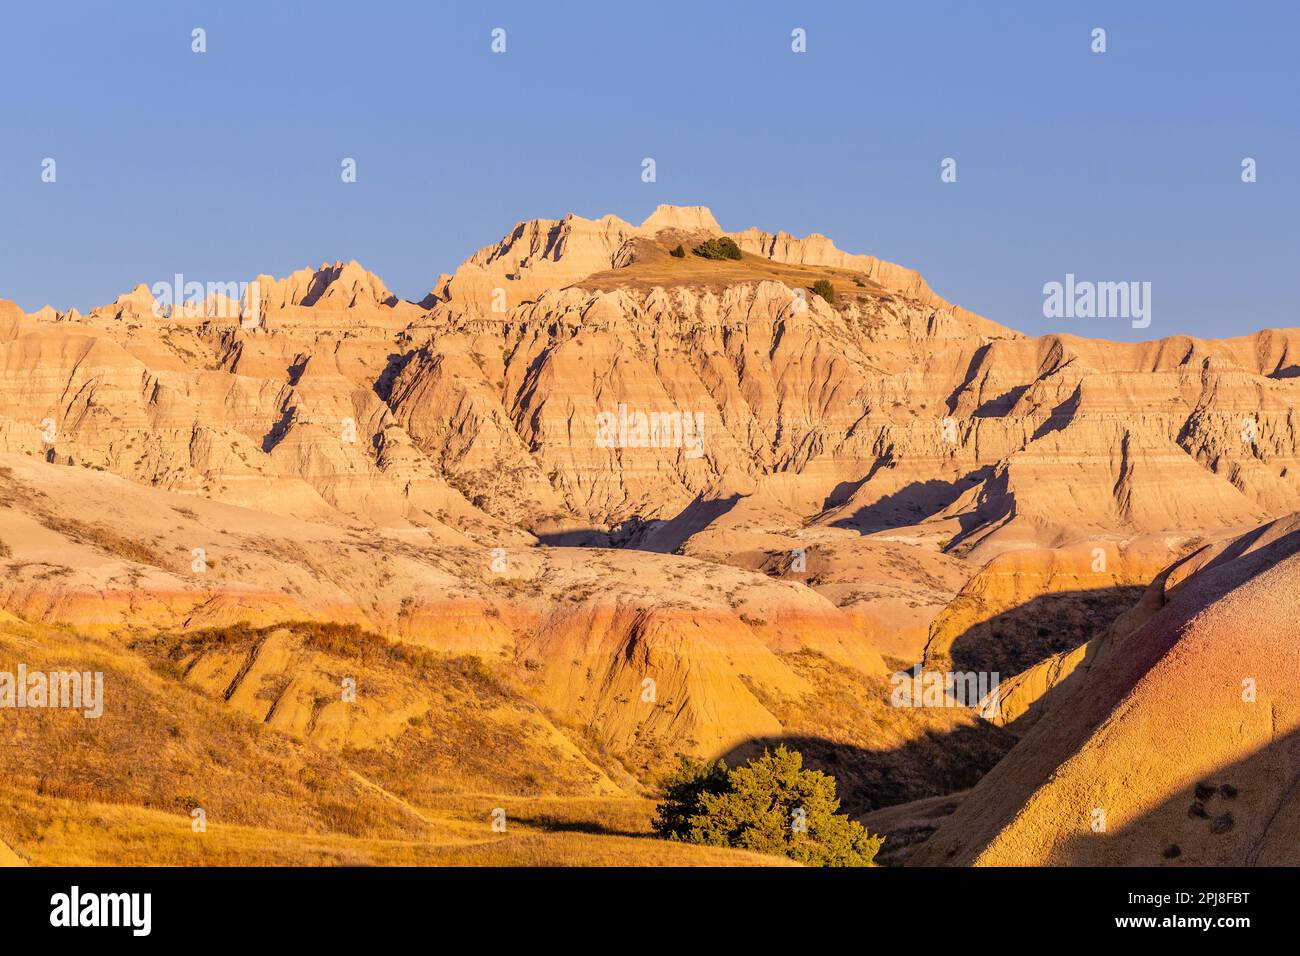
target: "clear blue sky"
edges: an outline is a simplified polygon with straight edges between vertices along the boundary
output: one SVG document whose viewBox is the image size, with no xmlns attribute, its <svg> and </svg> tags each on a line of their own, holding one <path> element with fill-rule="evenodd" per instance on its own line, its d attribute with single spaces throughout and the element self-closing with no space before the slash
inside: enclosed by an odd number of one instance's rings
<svg viewBox="0 0 1300 956">
<path fill-rule="evenodd" d="M 916 267 L 947 298 L 1027 332 L 1058 330 L 1112 338 L 1242 334 L 1266 326 L 1300 325 L 1296 279 L 1300 249 L 1299 4 L 1178 2 L 602 3 L 266 2 L 175 0 L 6 3 L 0 31 L 0 294 L 24 306 L 92 307 L 137 284 L 171 277 L 224 281 L 355 257 L 400 295 L 417 299 L 474 249 L 500 238 L 517 219 L 614 213 L 637 222 L 661 202 L 709 205 L 723 226 L 824 232 L 842 248 Z M 1151 281 L 1153 325 L 1136 332 L 1124 320 L 1044 319 L 1042 285 L 1070 272 L 1082 279 Z M 357 159 L 358 183 L 340 182 L 341 158 Z M 1107 53 L 1090 52 L 1092 27 L 1107 28 Z M 507 54 L 491 54 L 489 32 L 506 28 Z M 791 53 L 790 30 L 806 28 L 808 53 Z M 1256 158 L 1259 182 L 1241 183 L 1240 161 Z M 940 183 L 942 158 L 956 158 L 958 182 Z M 192 28 L 206 28 L 208 53 L 191 53 Z M 659 181 L 642 183 L 640 161 L 655 157 Z M 56 158 L 58 182 L 40 182 L 43 158 Z"/>
</svg>

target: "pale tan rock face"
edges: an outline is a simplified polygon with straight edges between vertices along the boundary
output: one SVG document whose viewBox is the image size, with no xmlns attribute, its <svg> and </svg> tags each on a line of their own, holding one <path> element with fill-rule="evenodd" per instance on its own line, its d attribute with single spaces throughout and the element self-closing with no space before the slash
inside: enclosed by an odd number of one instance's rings
<svg viewBox="0 0 1300 956">
<path fill-rule="evenodd" d="M 599 728 L 602 744 L 648 762 L 678 749 L 705 755 L 791 731 L 802 701 L 823 691 L 806 677 L 811 658 L 872 688 L 894 667 L 964 663 L 1010 677 L 1007 724 L 1035 707 L 1082 664 L 1081 643 L 1135 620 L 1137 592 L 1174 560 L 1300 507 L 1300 330 L 1270 330 L 1223 342 L 1177 337 L 1140 344 L 1021 334 L 946 302 L 909 268 L 839 250 L 825 237 L 724 230 L 706 208 L 661 206 L 638 226 L 614 216 L 525 221 L 439 281 L 421 304 L 401 300 L 354 260 L 255 280 L 258 310 L 216 294 L 158 315 L 147 285 L 85 315 L 46 308 L 30 315 L 0 300 L 0 452 L 16 486 L 0 513 L 0 536 L 20 564 L 0 591 L 0 607 L 29 620 L 87 626 L 166 628 L 326 619 L 355 623 L 442 654 L 473 654 L 512 671 L 536 701 L 578 726 Z M 692 252 L 702 240 L 727 235 L 742 249 L 741 259 L 707 259 Z M 199 546 L 225 555 L 212 576 L 194 580 L 186 554 Z M 642 708 L 642 682 L 653 673 L 659 706 Z M 834 303 L 810 291 L 820 278 L 833 284 Z M 100 527 L 153 549 L 133 550 Z"/>
<path fill-rule="evenodd" d="M 82 321 L 10 318 L 4 367 L 10 377 L 4 434 L 9 447 L 106 468 L 142 480 L 245 500 L 260 480 L 266 504 L 304 514 L 324 505 L 357 516 L 426 524 L 428 512 L 478 513 L 482 526 L 605 528 L 633 519 L 670 520 L 692 502 L 763 491 L 803 521 L 868 530 L 925 523 L 915 536 L 983 558 L 1003 549 L 1085 536 L 1229 529 L 1284 509 L 1296 494 L 1293 333 L 1276 331 L 1222 343 L 1175 339 L 1143 345 L 1115 345 L 1062 336 L 1028 339 L 947 305 L 907 269 L 837 251 L 826 237 L 733 233 L 765 261 L 849 272 L 867 293 L 845 288 L 834 308 L 748 258 L 709 279 L 689 260 L 678 284 L 642 288 L 637 255 L 612 272 L 626 287 L 583 289 L 585 276 L 610 273 L 619 250 L 662 233 L 721 234 L 707 208 L 661 206 L 638 227 L 615 217 L 526 222 L 458 269 L 432 311 L 396 300 L 380 280 L 352 261 L 258 281 L 263 308 L 253 329 L 202 308 L 159 319 L 145 285 Z M 699 448 L 678 440 L 637 442 L 637 415 L 681 415 L 703 426 Z M 625 410 L 632 416 L 632 437 L 600 435 L 602 418 Z M 60 436 L 50 448 L 36 437 L 47 418 Z M 1239 438 L 1248 417 L 1253 439 Z"/>
<path fill-rule="evenodd" d="M 622 244 L 640 232 L 636 227 L 612 215 L 594 221 L 571 214 L 562 220 L 534 220 L 518 223 L 509 235 L 494 245 L 482 248 L 457 269 L 434 293 L 437 298 L 489 303 L 497 292 L 512 307 L 549 289 L 562 287 L 593 273 L 608 269 Z"/>
<path fill-rule="evenodd" d="M 678 206 L 662 204 L 641 224 L 641 231 L 651 236 L 663 230 L 677 230 L 687 232 L 702 232 L 714 235 L 720 235 L 724 232 L 709 209 L 703 206 Z"/>
</svg>

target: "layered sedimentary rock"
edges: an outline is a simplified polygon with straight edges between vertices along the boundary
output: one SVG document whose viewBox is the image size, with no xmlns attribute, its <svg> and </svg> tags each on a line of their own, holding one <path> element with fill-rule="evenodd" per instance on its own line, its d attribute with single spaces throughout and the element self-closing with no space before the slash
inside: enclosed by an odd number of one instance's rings
<svg viewBox="0 0 1300 956">
<path fill-rule="evenodd" d="M 587 527 L 607 531 L 629 521 L 669 520 L 698 500 L 762 494 L 798 519 L 870 533 L 928 523 L 918 534 L 983 560 L 1005 547 L 1060 543 L 1077 537 L 1234 529 L 1285 509 L 1297 494 L 1294 332 L 1272 331 L 1220 343 L 1181 338 L 1129 346 L 1056 335 L 1033 340 L 948 305 L 909 271 L 838 251 L 825 238 L 734 232 L 746 254 L 737 262 L 636 254 L 616 269 L 620 248 L 654 248 L 659 236 L 722 234 L 706 209 L 662 207 L 638 227 L 615 218 L 524 222 L 498 244 L 474 254 L 427 308 L 400 301 L 355 262 L 300 271 L 282 280 L 258 277 L 262 310 L 256 323 L 184 311 L 159 319 L 144 285 L 81 322 L 42 313 L 12 320 L 3 344 L 11 377 L 39 365 L 38 385 L 9 386 L 5 428 L 10 447 L 107 468 L 150 483 L 231 491 L 241 474 L 273 475 L 288 498 L 316 496 L 351 515 L 384 514 L 419 524 L 448 503 L 468 515 L 464 498 L 515 528 Z M 840 291 L 833 306 L 792 281 L 815 273 L 770 273 L 766 262 L 824 270 Z M 676 432 L 637 444 L 636 421 L 656 414 L 700 425 L 701 440 Z M 634 422 L 632 439 L 600 440 L 605 415 Z M 681 273 L 647 289 L 643 277 L 664 262 Z M 54 443 L 34 440 L 46 418 L 56 425 Z M 401 500 L 420 488 L 434 508 Z M 386 480 L 396 457 L 409 481 Z M 130 457 L 128 439 L 148 452 Z"/>
<path fill-rule="evenodd" d="M 1278 329 L 1221 341 L 1177 337 L 1128 345 L 1061 335 L 1029 337 L 948 303 L 911 269 L 837 250 L 825 237 L 724 230 L 704 207 L 661 207 L 638 226 L 614 216 L 525 221 L 439 281 L 421 303 L 402 301 L 357 262 L 340 262 L 203 294 L 162 309 L 146 284 L 87 314 L 47 307 L 29 315 L 0 301 L 0 446 L 17 485 L 0 534 L 14 553 L 2 605 L 29 621 L 165 628 L 329 617 L 449 654 L 473 654 L 515 669 L 536 700 L 639 760 L 678 749 L 709 755 L 786 729 L 781 716 L 814 691 L 790 657 L 807 654 L 875 682 L 892 666 L 957 664 L 1021 677 L 1006 722 L 1033 711 L 1102 638 L 1137 613 L 1141 588 L 1173 561 L 1300 505 L 1300 331 Z M 741 257 L 712 259 L 693 250 L 723 236 L 737 243 Z M 222 555 L 208 578 L 189 572 L 194 547 Z M 38 490 L 96 504 L 101 516 L 39 498 Z"/>
</svg>

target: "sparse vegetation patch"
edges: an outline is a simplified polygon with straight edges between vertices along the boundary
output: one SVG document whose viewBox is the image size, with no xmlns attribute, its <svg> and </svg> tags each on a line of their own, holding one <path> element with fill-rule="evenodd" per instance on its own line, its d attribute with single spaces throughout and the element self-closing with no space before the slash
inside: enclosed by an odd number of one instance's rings
<svg viewBox="0 0 1300 956">
<path fill-rule="evenodd" d="M 684 758 L 679 770 L 665 782 L 663 801 L 659 805 L 651 827 L 669 839 L 714 846 L 731 847 L 787 857 L 806 864 L 822 866 L 870 866 L 884 841 L 839 811 L 835 778 L 819 771 L 804 769 L 801 753 L 780 746 L 743 766 L 728 770 L 724 761 L 702 762 Z"/>
<path fill-rule="evenodd" d="M 732 260 L 740 260 L 742 256 L 741 251 L 735 242 L 729 237 L 721 237 L 707 240 L 699 245 L 695 246 L 692 251 L 696 255 L 706 259 L 715 260 L 727 259 Z"/>
</svg>

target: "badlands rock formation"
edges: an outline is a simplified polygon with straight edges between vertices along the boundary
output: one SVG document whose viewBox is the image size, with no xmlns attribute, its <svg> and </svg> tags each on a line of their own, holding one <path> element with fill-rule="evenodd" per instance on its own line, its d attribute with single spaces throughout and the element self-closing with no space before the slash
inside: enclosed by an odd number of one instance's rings
<svg viewBox="0 0 1300 956">
<path fill-rule="evenodd" d="M 1300 603 L 1300 518 L 1290 516 L 1227 542 L 1204 547 L 1160 577 L 1142 614 L 1106 632 L 1093 646 L 1039 667 L 1046 672 L 1004 692 L 1027 697 L 1018 706 L 1048 708 L 1006 758 L 986 776 L 911 860 L 920 864 L 1070 865 L 1298 865 L 1296 831 L 1300 823 L 1300 698 L 1294 678 L 1300 673 L 1300 649 L 1295 622 Z"/>
<path fill-rule="evenodd" d="M 996 803 L 980 785 L 960 809 L 972 836 L 926 844 L 925 861 L 1063 861 L 1140 851 L 1116 833 L 1157 811 L 1149 799 L 1116 807 L 1110 842 L 1012 834 L 1015 807 L 1096 728 L 1097 706 L 1117 707 L 1139 657 L 1122 650 L 1142 627 L 1159 627 L 1140 658 L 1155 669 L 1154 646 L 1176 652 L 1193 608 L 1218 607 L 1220 584 L 1188 589 L 1187 563 L 1300 504 L 1300 330 L 1270 330 L 1227 341 L 1177 337 L 1131 345 L 1060 335 L 1031 338 L 947 302 L 911 269 L 838 250 L 825 236 L 724 230 L 706 208 L 662 206 L 638 226 L 614 216 L 524 221 L 442 278 L 419 304 L 400 300 L 356 261 L 235 283 L 162 308 L 145 284 L 88 313 L 0 305 L 0 609 L 28 626 L 73 628 L 171 662 L 189 685 L 279 729 L 333 748 L 391 742 L 425 704 L 409 689 L 347 718 L 317 700 L 334 675 L 291 629 L 305 622 L 349 625 L 437 656 L 477 658 L 518 696 L 513 714 L 567 755 L 565 781 L 635 788 L 683 752 L 706 756 L 797 735 L 839 775 L 847 806 L 865 809 L 969 786 L 1016 738 L 1017 785 Z M 991 722 L 954 709 L 889 712 L 887 674 L 916 665 L 996 672 L 1006 681 L 1002 714 Z M 1252 723 L 1232 748 L 1149 769 L 1177 787 L 1264 742 Z M 1059 690 L 1106 659 L 1129 669 L 1085 708 L 1065 709 Z M 244 624 L 260 631 L 222 650 L 191 646 L 183 635 Z M 689 250 L 726 235 L 743 251 L 740 260 L 707 260 Z M 1171 830 L 1186 855 L 1214 852 Z M 1256 643 L 1241 653 L 1265 667 L 1267 647 Z M 810 291 L 819 279 L 833 284 L 833 303 Z M 1155 609 L 1151 581 L 1172 597 Z M 1075 787 L 1068 808 L 1093 796 Z"/>
</svg>

